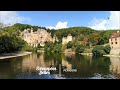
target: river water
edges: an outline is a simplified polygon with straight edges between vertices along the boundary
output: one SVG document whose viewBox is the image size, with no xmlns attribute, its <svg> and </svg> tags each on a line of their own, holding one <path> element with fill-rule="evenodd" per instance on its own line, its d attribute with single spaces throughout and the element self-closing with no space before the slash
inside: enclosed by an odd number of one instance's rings
<svg viewBox="0 0 120 90">
<path fill-rule="evenodd" d="M 52 53 L 33 53 L 33 54 L 25 56 L 14 58 L 10 59 L 0 60 L 0 79 L 120 79 L 120 58 L 112 57 L 98 57 L 86 56 L 70 54 Z M 40 75 L 39 72 L 41 71 L 37 70 L 36 71 L 36 67 L 40 67 L 47 68 L 53 67 L 57 69 L 54 71 L 50 71 L 49 73 L 51 74 L 45 74 L 45 73 Z"/>
</svg>

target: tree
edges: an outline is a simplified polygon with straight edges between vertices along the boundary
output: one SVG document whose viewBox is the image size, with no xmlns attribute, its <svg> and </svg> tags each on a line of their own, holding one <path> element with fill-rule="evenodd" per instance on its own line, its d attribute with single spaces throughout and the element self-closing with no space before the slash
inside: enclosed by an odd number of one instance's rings
<svg viewBox="0 0 120 90">
<path fill-rule="evenodd" d="M 102 37 L 101 36 L 98 40 L 98 45 L 103 45 L 105 42 L 104 38 Z"/>
<path fill-rule="evenodd" d="M 80 45 L 78 45 L 75 50 L 76 53 L 82 53 L 84 50 L 84 46 Z"/>
<path fill-rule="evenodd" d="M 53 52 L 61 52 L 62 50 L 62 46 L 63 45 L 59 44 L 57 45 L 53 48 Z"/>
<path fill-rule="evenodd" d="M 2 35 L 1 37 L 0 35 L 0 44 L 1 50 L 0 48 L 0 53 L 9 53 L 17 51 L 21 51 L 24 46 L 26 42 L 19 37 L 15 36 L 6 35 Z"/>
<path fill-rule="evenodd" d="M 104 48 L 104 50 L 108 55 L 110 53 L 111 49 L 110 45 L 106 45 Z"/>
<path fill-rule="evenodd" d="M 70 48 L 72 48 L 73 44 L 72 41 L 69 41 L 67 44 L 67 49 Z"/>
<path fill-rule="evenodd" d="M 92 52 L 94 56 L 101 56 L 107 54 L 111 53 L 110 52 L 110 48 L 111 49 L 109 45 L 107 46 L 97 46 L 93 48 Z"/>
</svg>

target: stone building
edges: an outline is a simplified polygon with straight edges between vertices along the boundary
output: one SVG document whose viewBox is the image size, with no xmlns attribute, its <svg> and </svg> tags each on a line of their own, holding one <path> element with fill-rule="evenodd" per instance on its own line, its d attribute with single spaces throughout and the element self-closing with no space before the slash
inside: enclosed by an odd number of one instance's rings
<svg viewBox="0 0 120 90">
<path fill-rule="evenodd" d="M 109 40 L 109 44 L 111 48 L 110 54 L 116 54 L 120 55 L 120 32 L 118 31 L 114 33 L 110 36 Z"/>
<path fill-rule="evenodd" d="M 59 41 L 56 35 L 55 34 L 52 40 L 53 44 L 54 43 Z"/>
<path fill-rule="evenodd" d="M 120 48 L 120 32 L 118 31 L 114 33 L 110 36 L 109 43 L 112 49 L 113 48 Z"/>
<path fill-rule="evenodd" d="M 39 46 L 37 45 L 40 44 L 40 46 L 44 46 L 45 44 L 45 42 L 53 41 L 52 36 L 51 38 L 51 33 L 49 33 L 45 30 L 43 29 L 39 29 L 36 31 L 34 33 L 32 28 L 30 29 L 26 29 L 21 33 L 23 34 L 21 34 L 23 39 L 31 46 L 35 47 Z"/>
<path fill-rule="evenodd" d="M 62 40 L 62 44 L 67 44 L 68 42 L 73 40 L 72 35 L 70 33 L 67 37 L 63 37 Z"/>
</svg>

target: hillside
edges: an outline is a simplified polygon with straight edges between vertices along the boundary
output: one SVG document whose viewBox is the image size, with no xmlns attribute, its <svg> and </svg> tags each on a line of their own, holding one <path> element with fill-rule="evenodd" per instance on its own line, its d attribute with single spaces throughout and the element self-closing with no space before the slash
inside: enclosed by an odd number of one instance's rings
<svg viewBox="0 0 120 90">
<path fill-rule="evenodd" d="M 90 28 L 86 27 L 72 27 L 63 29 L 55 30 L 51 30 L 44 27 L 38 26 L 34 26 L 26 24 L 23 24 L 17 23 L 12 26 L 6 27 L 1 29 L 0 32 L 1 34 L 5 33 L 3 31 L 7 32 L 11 34 L 18 35 L 20 35 L 20 32 L 24 30 L 25 29 L 29 28 L 33 28 L 34 32 L 35 31 L 39 28 L 44 29 L 51 33 L 52 37 L 55 35 L 58 37 L 60 43 L 62 42 L 62 38 L 68 36 L 66 35 L 71 34 L 75 39 L 75 41 L 79 41 L 83 43 L 85 45 L 90 45 L 88 44 L 97 45 L 101 45 L 107 43 L 108 43 L 110 35 L 114 32 L 119 31 L 117 30 L 94 30 Z"/>
</svg>

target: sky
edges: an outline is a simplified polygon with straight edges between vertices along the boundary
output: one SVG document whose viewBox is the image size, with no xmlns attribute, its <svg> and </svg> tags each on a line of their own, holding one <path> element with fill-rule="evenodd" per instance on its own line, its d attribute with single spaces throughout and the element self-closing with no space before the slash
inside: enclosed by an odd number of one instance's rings
<svg viewBox="0 0 120 90">
<path fill-rule="evenodd" d="M 93 29 L 100 30 L 117 29 L 119 29 L 120 27 L 120 11 L 0 11 L 0 22 L 8 25 L 12 25 L 16 23 L 30 24 L 31 25 L 40 26 L 52 29 L 58 29 L 72 27 L 78 26 L 82 26 L 89 27 Z"/>
</svg>

